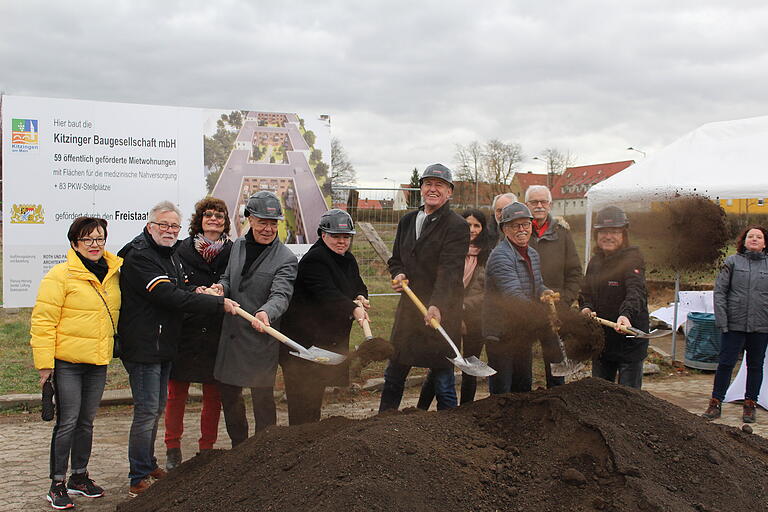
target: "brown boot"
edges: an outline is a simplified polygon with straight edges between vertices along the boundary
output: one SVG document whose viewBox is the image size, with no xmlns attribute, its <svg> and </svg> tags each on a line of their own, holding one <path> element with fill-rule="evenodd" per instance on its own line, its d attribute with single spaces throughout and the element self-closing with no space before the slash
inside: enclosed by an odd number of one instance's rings
<svg viewBox="0 0 768 512">
<path fill-rule="evenodd" d="M 756 423 L 756 405 L 755 401 L 749 399 L 745 399 L 743 406 L 743 414 L 742 419 L 744 423 Z"/>
<path fill-rule="evenodd" d="M 711 420 L 719 418 L 721 415 L 721 401 L 715 398 L 711 398 L 707 410 L 701 415 L 706 419 Z"/>
</svg>

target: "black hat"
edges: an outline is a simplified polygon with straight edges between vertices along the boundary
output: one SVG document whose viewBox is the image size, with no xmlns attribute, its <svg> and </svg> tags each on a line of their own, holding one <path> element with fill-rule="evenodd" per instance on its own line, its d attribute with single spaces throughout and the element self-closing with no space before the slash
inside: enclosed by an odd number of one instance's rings
<svg viewBox="0 0 768 512">
<path fill-rule="evenodd" d="M 530 209 L 525 204 L 518 202 L 513 202 L 502 209 L 502 216 L 499 225 L 502 225 L 508 222 L 522 218 L 533 219 Z"/>
</svg>

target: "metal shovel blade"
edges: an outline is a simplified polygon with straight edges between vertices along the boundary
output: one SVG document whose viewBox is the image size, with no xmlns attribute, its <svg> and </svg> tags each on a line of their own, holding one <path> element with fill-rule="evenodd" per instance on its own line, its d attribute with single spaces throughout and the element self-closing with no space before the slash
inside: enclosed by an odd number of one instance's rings
<svg viewBox="0 0 768 512">
<path fill-rule="evenodd" d="M 672 333 L 672 330 L 664 329 L 655 329 L 648 333 L 646 333 L 638 329 L 630 329 L 633 333 L 632 335 L 627 337 L 648 339 L 652 339 L 661 337 L 666 336 Z"/>
<path fill-rule="evenodd" d="M 467 374 L 479 377 L 487 377 L 498 373 L 493 369 L 484 362 L 475 356 L 471 356 L 467 358 L 448 358 L 453 364 Z"/>
<path fill-rule="evenodd" d="M 585 363 L 570 360 L 566 358 L 560 363 L 550 363 L 550 370 L 552 375 L 556 377 L 564 377 L 572 375 L 580 371 L 585 367 Z"/>
<path fill-rule="evenodd" d="M 330 365 L 337 365 L 342 363 L 346 358 L 346 356 L 313 346 L 302 351 L 289 352 L 290 354 L 319 364 Z"/>
</svg>

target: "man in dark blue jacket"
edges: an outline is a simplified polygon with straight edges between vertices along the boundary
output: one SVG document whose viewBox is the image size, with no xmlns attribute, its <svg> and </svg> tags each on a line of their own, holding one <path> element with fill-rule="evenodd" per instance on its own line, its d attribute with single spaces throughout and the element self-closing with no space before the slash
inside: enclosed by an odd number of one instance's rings
<svg viewBox="0 0 768 512">
<path fill-rule="evenodd" d="M 177 207 L 169 201 L 163 201 L 150 210 L 149 221 L 142 233 L 120 250 L 118 255 L 124 258 L 120 280 L 122 299 L 121 313 L 117 327 L 119 338 L 119 355 L 128 373 L 134 402 L 134 410 L 129 439 L 129 495 L 133 497 L 147 489 L 154 479 L 162 478 L 166 472 L 158 467 L 154 451 L 159 419 L 165 407 L 171 362 L 175 356 L 183 320 L 182 312 L 212 314 L 224 311 L 234 314 L 237 303 L 223 297 L 197 293 L 187 288 L 185 276 L 179 260 L 174 254 L 180 229 L 181 214 Z"/>
</svg>

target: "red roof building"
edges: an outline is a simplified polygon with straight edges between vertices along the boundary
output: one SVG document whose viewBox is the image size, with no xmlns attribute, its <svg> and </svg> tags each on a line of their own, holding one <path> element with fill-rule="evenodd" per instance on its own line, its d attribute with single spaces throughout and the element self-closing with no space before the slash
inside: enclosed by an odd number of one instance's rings
<svg viewBox="0 0 768 512">
<path fill-rule="evenodd" d="M 530 172 L 519 172 L 514 175 L 512 182 L 511 191 L 517 195 L 520 202 L 524 201 L 525 193 L 530 186 L 535 185 L 542 185 L 547 186 L 547 174 L 542 174 L 534 173 Z"/>
<path fill-rule="evenodd" d="M 553 215 L 565 215 L 584 214 L 586 210 L 586 192 L 594 185 L 620 172 L 633 164 L 634 160 L 572 167 L 566 168 L 565 172 L 557 177 L 552 188 L 553 204 L 552 211 Z"/>
</svg>

